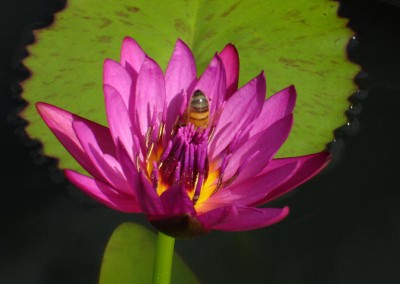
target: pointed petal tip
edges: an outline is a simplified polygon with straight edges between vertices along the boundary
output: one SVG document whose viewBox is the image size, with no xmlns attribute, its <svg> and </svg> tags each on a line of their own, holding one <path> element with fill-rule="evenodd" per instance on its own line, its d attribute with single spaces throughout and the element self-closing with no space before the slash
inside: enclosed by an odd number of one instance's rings
<svg viewBox="0 0 400 284">
<path fill-rule="evenodd" d="M 104 70 L 104 69 L 114 62 L 115 62 L 114 60 L 107 58 L 105 60 L 104 58 L 103 65 L 103 72 Z"/>
<path fill-rule="evenodd" d="M 266 76 L 264 70 L 263 70 L 254 78 L 258 78 L 263 79 L 264 82 L 266 82 Z"/>
<path fill-rule="evenodd" d="M 294 84 L 293 84 L 291 85 L 287 88 L 287 90 L 290 96 L 294 97 L 295 100 L 297 96 L 297 92 Z"/>
<path fill-rule="evenodd" d="M 39 102 L 35 103 L 35 105 L 36 109 L 40 112 L 52 107 L 56 107 L 52 105 L 44 102 Z"/>
<path fill-rule="evenodd" d="M 330 162 L 333 158 L 333 156 L 330 152 L 326 151 L 327 155 L 326 158 L 326 162 Z"/>
<path fill-rule="evenodd" d="M 227 52 L 231 53 L 231 57 L 232 55 L 238 58 L 239 56 L 239 54 L 236 47 L 233 43 L 228 43 L 228 45 L 227 43 L 223 49 L 220 54 Z"/>
<path fill-rule="evenodd" d="M 123 39 L 123 43 L 125 41 L 134 41 L 134 39 L 129 36 L 125 36 Z"/>
<path fill-rule="evenodd" d="M 175 120 L 178 111 L 180 107 L 180 102 L 184 97 L 182 90 L 186 91 L 191 89 L 197 80 L 197 74 L 195 60 L 191 51 L 184 41 L 179 38 L 176 42 L 174 49 L 166 69 L 165 74 L 166 102 L 165 102 L 168 109 L 168 115 L 165 113 L 169 120 Z M 174 122 L 169 121 L 170 124 Z"/>
<path fill-rule="evenodd" d="M 123 39 L 122 43 L 122 47 L 123 49 L 125 45 L 132 45 L 132 44 L 137 46 L 140 47 L 140 46 L 137 42 L 136 40 L 129 36 L 125 36 Z"/>
<path fill-rule="evenodd" d="M 288 87 L 288 89 L 294 91 L 292 92 L 296 92 L 295 86 L 296 85 L 292 84 Z"/>
<path fill-rule="evenodd" d="M 289 206 L 284 206 L 286 207 L 281 208 L 281 212 L 272 220 L 271 219 L 271 223 L 267 226 L 272 225 L 281 221 L 284 219 L 289 215 L 290 211 L 290 210 Z"/>
<path fill-rule="evenodd" d="M 54 105 L 43 102 L 37 102 L 35 105 L 36 108 L 39 114 L 46 123 L 47 125 L 50 121 L 51 123 L 51 117 L 53 117 L 55 113 L 56 114 L 63 114 L 68 116 L 73 115 L 68 112 Z"/>
<path fill-rule="evenodd" d="M 141 47 L 134 39 L 129 37 L 125 37 L 123 40 L 120 53 L 120 64 L 126 68 L 130 69 L 131 75 L 136 75 L 139 71 L 145 55 L 145 53 Z"/>
<path fill-rule="evenodd" d="M 236 91 L 238 88 L 239 69 L 240 67 L 239 56 L 238 52 L 236 48 L 232 43 L 228 43 L 224 48 L 219 54 L 224 66 L 226 75 L 227 92 L 226 99 L 230 98 Z"/>
<path fill-rule="evenodd" d="M 103 75 L 102 73 L 103 82 L 111 82 L 115 81 L 116 78 L 115 77 L 116 70 L 118 71 L 119 68 L 123 68 L 119 62 L 108 58 L 106 58 L 103 62 Z"/>
<path fill-rule="evenodd" d="M 35 105 L 38 109 L 38 105 L 39 106 L 46 104 L 47 103 L 41 102 L 36 102 Z"/>
<path fill-rule="evenodd" d="M 219 53 L 217 52 L 215 52 L 211 61 L 211 64 L 215 59 L 217 62 L 217 63 L 222 65 L 223 63 L 222 59 L 221 58 Z"/>
<path fill-rule="evenodd" d="M 326 159 L 324 160 L 328 161 L 332 159 L 332 154 L 328 151 L 321 151 L 323 152 L 313 153 L 315 154 L 310 154 L 310 156 L 321 156 L 319 157 Z"/>
<path fill-rule="evenodd" d="M 175 44 L 175 48 L 178 46 L 183 46 L 189 49 L 190 49 L 188 45 L 187 45 L 185 41 L 184 41 L 180 38 L 178 38 Z"/>
<path fill-rule="evenodd" d="M 37 102 L 36 104 L 35 102 L 35 107 L 36 109 L 39 113 L 40 115 L 43 109 L 44 110 L 47 106 L 47 104 L 43 102 Z"/>
<path fill-rule="evenodd" d="M 286 99 L 285 99 L 288 109 L 288 111 L 293 111 L 294 107 L 296 103 L 297 96 L 297 92 L 294 84 L 282 89 L 271 96 L 271 98 L 275 96 L 283 98 L 286 97 Z"/>
<path fill-rule="evenodd" d="M 174 49 L 172 56 L 170 60 L 172 60 L 174 56 L 178 55 L 179 56 L 177 57 L 182 56 L 184 57 L 180 59 L 182 60 L 183 59 L 190 62 L 191 63 L 195 66 L 195 60 L 190 47 L 189 46 L 186 42 L 179 38 L 178 38 L 175 44 Z"/>
<path fill-rule="evenodd" d="M 318 172 L 322 171 L 323 169 L 327 167 L 330 162 L 332 161 L 333 157 L 332 153 L 331 153 L 328 151 L 324 151 L 315 154 L 316 156 L 319 155 L 324 161 L 324 162 L 321 166 L 319 171 Z"/>
<path fill-rule="evenodd" d="M 264 85 L 265 91 L 266 93 L 266 84 L 267 86 L 265 71 L 263 70 L 253 79 L 261 80 L 261 81 Z M 266 95 L 265 93 L 264 95 Z"/>
<path fill-rule="evenodd" d="M 282 217 L 282 219 L 286 218 L 290 212 L 290 207 L 288 206 L 286 206 L 282 208 L 282 212 L 280 216 Z"/>
<path fill-rule="evenodd" d="M 308 155 L 302 156 L 301 156 L 298 158 L 305 157 L 303 158 L 307 157 L 311 159 L 319 160 L 323 160 L 325 163 L 329 163 L 332 159 L 333 158 L 332 153 L 331 153 L 328 151 L 323 151 L 321 152 L 313 153 Z M 293 158 L 295 158 L 294 156 Z"/>
<path fill-rule="evenodd" d="M 161 68 L 157 62 L 152 58 L 146 54 L 144 58 L 144 59 L 142 66 L 143 69 L 143 66 L 148 66 L 146 67 L 152 66 L 153 68 L 155 67 L 159 69 L 160 71 L 161 69 Z"/>
</svg>

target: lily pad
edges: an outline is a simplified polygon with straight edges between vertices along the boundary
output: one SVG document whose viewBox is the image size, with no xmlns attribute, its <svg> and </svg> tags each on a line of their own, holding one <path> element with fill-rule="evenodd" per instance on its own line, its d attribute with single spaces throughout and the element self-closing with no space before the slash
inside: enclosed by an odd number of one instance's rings
<svg viewBox="0 0 400 284">
<path fill-rule="evenodd" d="M 30 55 L 23 63 L 32 71 L 32 76 L 23 83 L 23 98 L 30 103 L 21 115 L 30 123 L 26 129 L 30 136 L 43 142 L 45 155 L 59 158 L 61 168 L 81 169 L 42 122 L 34 107 L 35 102 L 42 101 L 53 104 L 105 125 L 106 121 L 102 90 L 102 65 L 105 58 L 118 60 L 122 40 L 126 35 L 135 38 L 147 53 L 165 69 L 177 38 L 184 40 L 193 50 L 200 74 L 214 54 L 230 42 L 237 46 L 241 62 L 240 86 L 264 70 L 267 77 L 267 96 L 294 83 L 298 94 L 293 131 L 278 156 L 295 156 L 321 151 L 334 138 L 333 131 L 347 122 L 345 111 L 349 105 L 348 98 L 356 89 L 353 79 L 360 67 L 347 60 L 346 47 L 352 33 L 346 26 L 347 20 L 337 16 L 338 2 L 315 0 L 214 1 L 196 0 L 180 1 L 106 0 L 102 1 L 88 0 L 70 0 L 64 10 L 56 14 L 54 24 L 35 33 L 36 43 L 28 47 Z"/>
<path fill-rule="evenodd" d="M 152 283 L 153 268 L 155 252 L 156 235 L 151 231 L 140 225 L 132 223 L 124 223 L 119 225 L 112 235 L 107 245 L 104 255 L 100 273 L 99 284 L 112 284 L 117 283 L 121 284 L 142 283 Z M 188 283 L 200 283 L 196 277 L 179 256 L 175 252 L 172 269 L 171 283 L 181 284 Z"/>
</svg>

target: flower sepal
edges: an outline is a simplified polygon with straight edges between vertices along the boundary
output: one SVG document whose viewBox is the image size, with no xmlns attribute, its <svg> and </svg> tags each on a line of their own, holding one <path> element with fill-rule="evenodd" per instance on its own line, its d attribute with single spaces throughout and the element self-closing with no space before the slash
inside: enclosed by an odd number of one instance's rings
<svg viewBox="0 0 400 284">
<path fill-rule="evenodd" d="M 206 230 L 201 223 L 197 218 L 188 214 L 182 214 L 184 215 L 171 216 L 166 218 L 165 216 L 161 216 L 158 218 L 155 216 L 149 216 L 147 217 L 150 223 L 158 230 L 171 237 L 187 239 L 201 236 L 209 233 L 209 230 Z"/>
</svg>

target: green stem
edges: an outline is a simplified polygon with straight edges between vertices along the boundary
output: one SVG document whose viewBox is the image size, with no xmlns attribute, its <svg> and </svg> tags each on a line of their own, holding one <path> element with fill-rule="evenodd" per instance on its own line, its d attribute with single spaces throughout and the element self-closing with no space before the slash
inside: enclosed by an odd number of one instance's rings
<svg viewBox="0 0 400 284">
<path fill-rule="evenodd" d="M 160 232 L 159 231 L 158 235 L 156 247 L 156 252 L 154 264 L 153 277 L 153 284 L 170 284 L 171 275 L 172 263 L 174 252 L 174 247 L 175 239 Z"/>
</svg>

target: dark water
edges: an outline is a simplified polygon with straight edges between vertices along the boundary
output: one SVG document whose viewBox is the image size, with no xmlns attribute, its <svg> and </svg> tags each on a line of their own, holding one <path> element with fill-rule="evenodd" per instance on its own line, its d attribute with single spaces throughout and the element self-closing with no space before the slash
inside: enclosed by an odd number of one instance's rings
<svg viewBox="0 0 400 284">
<path fill-rule="evenodd" d="M 277 201 L 274 205 L 289 204 L 292 213 L 281 223 L 263 230 L 238 233 L 214 232 L 200 239 L 177 242 L 177 250 L 204 283 L 376 283 L 400 283 L 400 241 L 400 153 L 398 145 L 400 140 L 400 8 L 390 4 L 398 1 L 343 1 L 339 14 L 350 19 L 349 24 L 358 37 L 351 41 L 349 55 L 352 60 L 362 65 L 364 71 L 356 78 L 361 90 L 351 98 L 353 105 L 348 111 L 350 124 L 335 132 L 338 139 L 330 146 L 336 154 L 334 162 L 324 173 L 302 186 L 292 194 Z M 68 184 L 56 170 L 55 161 L 40 156 L 40 144 L 19 138 L 24 124 L 14 113 L 25 104 L 18 98 L 20 90 L 15 82 L 24 78 L 28 75 L 18 62 L 24 54 L 24 45 L 32 39 L 31 28 L 50 24 L 52 12 L 60 8 L 63 2 L 52 0 L 9 1 L 1 0 L 0 5 L 0 98 L 1 147 L 0 158 L 2 167 L 0 185 L 0 283 L 69 283 L 96 283 L 102 252 L 109 236 L 115 227 L 123 221 L 130 220 L 147 224 L 142 216 L 121 214 L 97 205 Z"/>
</svg>

